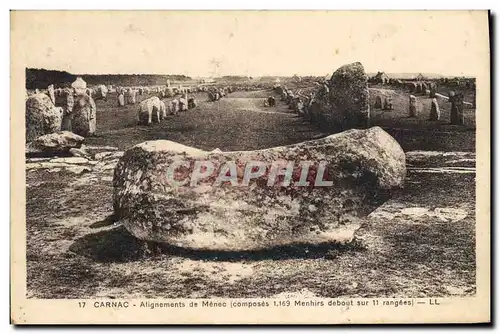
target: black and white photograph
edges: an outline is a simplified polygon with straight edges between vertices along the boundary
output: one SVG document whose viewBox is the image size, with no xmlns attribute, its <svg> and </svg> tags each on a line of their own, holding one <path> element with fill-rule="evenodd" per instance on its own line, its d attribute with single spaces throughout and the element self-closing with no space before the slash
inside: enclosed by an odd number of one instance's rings
<svg viewBox="0 0 500 334">
<path fill-rule="evenodd" d="M 377 306 L 390 320 L 391 314 L 420 307 L 430 314 L 449 299 L 474 300 L 480 295 L 489 297 L 489 251 L 483 247 L 483 277 L 479 273 L 479 248 L 489 245 L 489 203 L 489 175 L 489 146 L 489 52 L 488 11 L 11 11 L 11 29 L 13 66 L 20 72 L 16 121 L 10 127 L 26 150 L 15 170 L 20 179 L 18 201 L 23 214 L 11 224 L 19 228 L 22 270 L 26 280 L 15 280 L 25 300 L 79 300 L 72 304 L 76 312 L 128 312 L 186 312 L 199 299 L 198 311 L 227 308 L 241 312 L 317 312 L 337 313 Z M 472 312 L 489 320 L 488 299 Z M 233 322 L 219 313 L 217 322 Z M 13 320 L 25 318 L 13 309 Z M 294 322 L 292 317 L 275 321 Z"/>
</svg>

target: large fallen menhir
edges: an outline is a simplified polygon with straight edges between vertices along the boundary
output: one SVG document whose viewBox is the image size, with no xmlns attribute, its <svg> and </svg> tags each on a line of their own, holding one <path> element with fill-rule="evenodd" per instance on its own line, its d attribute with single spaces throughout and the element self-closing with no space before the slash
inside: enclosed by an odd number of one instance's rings
<svg viewBox="0 0 500 334">
<path fill-rule="evenodd" d="M 360 220 L 389 198 L 393 190 L 402 187 L 406 173 L 405 154 L 397 142 L 378 126 L 365 130 L 350 130 L 319 139 L 286 146 L 254 151 L 225 152 L 205 151 L 164 140 L 144 142 L 128 150 L 119 161 L 114 172 L 114 206 L 115 214 L 129 232 L 139 239 L 193 249 L 231 251 L 254 250 L 299 243 L 314 244 L 329 242 L 349 242 L 360 225 Z M 295 183 L 302 174 L 301 169 L 294 169 L 290 185 L 281 187 L 279 181 L 286 181 L 284 176 L 277 176 L 278 183 L 268 185 L 272 162 L 288 161 L 296 167 L 307 161 L 312 163 L 306 176 L 310 186 L 300 186 Z M 243 180 L 249 161 L 258 161 L 266 166 L 265 172 L 245 185 Z M 203 172 L 203 168 L 192 168 L 196 161 L 209 162 L 214 165 L 213 173 L 198 181 L 193 184 L 189 182 L 194 171 Z M 321 160 L 327 164 L 322 180 L 333 182 L 332 186 L 315 186 L 314 181 L 321 172 L 318 165 Z M 174 186 L 170 180 L 169 167 L 179 166 L 184 161 L 186 166 L 175 169 L 175 181 L 189 180 L 184 186 Z M 229 175 L 237 173 L 237 186 L 228 181 L 217 184 L 218 177 Z M 224 169 L 223 166 L 234 166 L 234 171 Z"/>
</svg>

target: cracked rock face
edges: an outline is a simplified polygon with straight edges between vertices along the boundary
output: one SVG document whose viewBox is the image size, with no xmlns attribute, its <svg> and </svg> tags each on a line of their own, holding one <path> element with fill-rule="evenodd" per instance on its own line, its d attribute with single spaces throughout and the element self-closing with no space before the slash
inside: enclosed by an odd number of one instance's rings
<svg viewBox="0 0 500 334">
<path fill-rule="evenodd" d="M 406 173 L 405 154 L 397 142 L 380 128 L 375 127 L 365 130 L 351 130 L 316 140 L 262 150 L 233 152 L 204 151 L 165 140 L 145 142 L 130 149 L 121 157 L 114 171 L 114 212 L 128 231 L 139 239 L 169 244 L 185 248 L 230 251 L 256 250 L 297 243 L 317 244 L 327 242 L 349 242 L 360 225 L 362 219 L 389 198 L 392 190 L 402 187 Z M 294 162 L 289 186 L 282 186 L 287 177 L 279 176 L 269 186 L 272 164 L 280 161 Z M 255 167 L 249 166 L 249 161 L 259 161 L 265 166 L 262 174 L 244 184 L 245 168 L 256 173 Z M 168 175 L 170 165 L 177 165 L 182 161 L 188 164 L 174 170 L 175 181 L 188 180 L 186 185 L 174 185 Z M 327 186 L 315 186 L 315 179 L 322 173 L 319 167 L 319 161 L 323 161 L 327 164 L 322 179 L 333 184 Z M 302 176 L 301 162 L 313 162 L 304 174 L 310 186 L 300 186 L 296 184 Z M 212 172 L 194 167 L 196 161 L 209 161 L 214 167 Z M 205 172 L 206 176 L 191 184 L 193 171 Z M 234 175 L 232 180 L 217 183 L 221 176 Z"/>
</svg>

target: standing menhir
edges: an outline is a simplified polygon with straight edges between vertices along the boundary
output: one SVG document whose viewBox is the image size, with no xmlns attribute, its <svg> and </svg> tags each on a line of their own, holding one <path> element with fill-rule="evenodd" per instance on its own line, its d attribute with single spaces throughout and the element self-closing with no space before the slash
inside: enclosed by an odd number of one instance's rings
<svg viewBox="0 0 500 334">
<path fill-rule="evenodd" d="M 422 93 L 422 86 L 421 82 L 417 82 L 416 85 L 415 93 L 420 94 L 418 93 Z"/>
<path fill-rule="evenodd" d="M 427 95 L 428 86 L 427 83 L 423 82 L 421 83 L 422 89 L 422 94 Z"/>
<path fill-rule="evenodd" d="M 160 119 L 166 119 L 167 115 L 167 108 L 165 102 L 164 102 L 160 100 L 159 105 L 159 109 Z"/>
<path fill-rule="evenodd" d="M 195 98 L 194 97 L 190 97 L 188 100 L 188 109 L 192 109 L 197 107 L 197 102 Z"/>
<path fill-rule="evenodd" d="M 170 98 L 174 96 L 174 92 L 172 88 L 170 87 L 166 87 L 165 90 L 165 96 L 166 98 Z"/>
<path fill-rule="evenodd" d="M 281 101 L 285 101 L 287 98 L 287 92 L 288 91 L 284 90 L 283 91 L 281 94 L 280 99 Z"/>
<path fill-rule="evenodd" d="M 185 96 L 182 96 L 184 97 L 179 98 L 179 110 L 182 111 L 187 111 L 188 109 L 188 104 L 187 100 Z"/>
<path fill-rule="evenodd" d="M 456 125 L 463 125 L 464 123 L 463 103 L 464 99 L 463 93 L 461 93 L 455 94 L 454 92 L 450 92 L 449 101 L 451 104 L 450 120 L 451 124 Z"/>
<path fill-rule="evenodd" d="M 65 131 L 72 131 L 72 123 L 74 104 L 74 90 L 66 87 L 58 98 L 58 103 L 57 105 L 62 107 L 63 111 L 63 115 L 61 129 Z"/>
<path fill-rule="evenodd" d="M 171 102 L 171 110 L 173 115 L 178 115 L 179 109 L 179 100 L 177 99 L 173 99 Z"/>
<path fill-rule="evenodd" d="M 150 125 L 153 121 L 159 123 L 160 123 L 161 119 L 166 117 L 166 110 L 165 105 L 158 97 L 154 96 L 147 99 L 143 101 L 139 104 L 138 115 L 138 123 L 142 125 Z"/>
<path fill-rule="evenodd" d="M 56 103 L 55 96 L 54 85 L 52 84 L 48 86 L 47 93 L 51 100 L 54 105 Z"/>
<path fill-rule="evenodd" d="M 136 91 L 134 89 L 130 88 L 128 88 L 127 94 L 126 96 L 127 100 L 127 104 L 135 104 L 136 102 Z"/>
<path fill-rule="evenodd" d="M 437 84 L 435 82 L 431 82 L 429 85 L 429 97 L 434 98 L 436 97 L 437 89 Z"/>
<path fill-rule="evenodd" d="M 436 98 L 433 98 L 431 102 L 431 107 L 429 119 L 431 121 L 439 121 L 441 116 L 440 109 Z"/>
<path fill-rule="evenodd" d="M 71 84 L 71 86 L 74 90 L 75 94 L 79 95 L 84 94 L 86 94 L 87 85 L 85 81 L 80 77 L 76 77 L 78 78 Z"/>
<path fill-rule="evenodd" d="M 118 102 L 118 106 L 123 107 L 125 104 L 125 97 L 123 92 L 119 92 L 121 93 L 118 93 L 117 102 Z"/>
<path fill-rule="evenodd" d="M 217 96 L 215 91 L 210 90 L 207 92 L 208 100 L 209 101 L 215 101 L 217 100 Z"/>
<path fill-rule="evenodd" d="M 75 95 L 74 105 L 72 115 L 73 113 L 72 122 L 72 132 L 79 135 L 84 137 L 91 136 L 95 133 L 96 129 L 96 106 L 94 101 L 91 97 L 86 94 Z"/>
<path fill-rule="evenodd" d="M 296 108 L 295 110 L 299 116 L 304 114 L 304 103 L 302 98 L 300 97 L 298 97 L 297 100 L 295 108 Z"/>
<path fill-rule="evenodd" d="M 409 98 L 409 117 L 416 117 L 417 115 L 416 97 L 414 95 L 410 95 Z"/>
<path fill-rule="evenodd" d="M 93 96 L 94 100 L 107 100 L 107 96 L 108 90 L 106 86 L 104 85 L 99 85 L 97 88 L 96 86 L 95 95 L 92 95 L 88 94 L 86 95 Z"/>
<path fill-rule="evenodd" d="M 413 93 L 417 92 L 417 83 L 413 82 L 410 82 L 409 85 L 409 91 L 411 92 L 415 92 Z"/>
<path fill-rule="evenodd" d="M 389 111 L 393 110 L 393 108 L 392 99 L 389 97 L 385 97 L 384 100 L 383 110 Z"/>
<path fill-rule="evenodd" d="M 324 92 L 327 103 L 323 103 L 323 115 L 327 116 L 328 122 L 328 126 L 343 130 L 355 128 L 366 128 L 370 122 L 370 116 L 369 93 L 367 79 L 368 78 L 360 61 L 339 67 L 333 74 L 328 85 L 329 90 Z M 335 105 L 335 109 L 330 107 Z"/>
<path fill-rule="evenodd" d="M 377 95 L 375 101 L 374 108 L 377 109 L 382 109 L 382 97 L 379 95 Z"/>
<path fill-rule="evenodd" d="M 268 100 L 268 103 L 270 107 L 275 107 L 275 98 L 273 96 L 269 96 L 267 100 Z"/>
</svg>

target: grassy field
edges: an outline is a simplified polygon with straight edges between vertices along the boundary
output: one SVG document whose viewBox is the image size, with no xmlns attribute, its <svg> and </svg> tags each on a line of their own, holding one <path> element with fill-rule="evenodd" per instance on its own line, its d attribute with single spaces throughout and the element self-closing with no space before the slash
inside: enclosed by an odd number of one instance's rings
<svg viewBox="0 0 500 334">
<path fill-rule="evenodd" d="M 358 241 L 350 245 L 292 246 L 272 251 L 229 253 L 191 251 L 168 247 L 161 255 L 149 256 L 144 246 L 112 221 L 112 164 L 104 165 L 97 163 L 90 172 L 77 175 L 63 171 L 33 169 L 27 170 L 27 295 L 32 298 L 141 298 L 264 297 L 298 296 L 345 297 L 412 297 L 470 295 L 475 294 L 475 173 L 432 173 L 430 167 L 475 166 L 474 154 L 447 154 L 416 155 L 409 152 L 407 160 L 409 169 L 405 188 L 367 217 L 357 236 Z M 205 95 L 198 95 L 199 107 L 176 116 L 169 116 L 164 122 L 147 127 L 135 125 L 136 106 L 116 107 L 116 96 L 111 95 L 107 101 L 97 101 L 98 135 L 86 140 L 85 144 L 115 146 L 122 150 L 146 140 L 167 139 L 207 150 L 250 150 L 294 143 L 326 135 L 318 131 L 316 127 L 293 114 L 279 101 L 276 108 L 263 108 L 263 101 L 270 93 L 265 91 L 233 93 L 219 102 L 208 102 Z M 433 150 L 436 145 L 443 151 L 474 151 L 474 132 L 465 130 L 413 128 L 402 123 L 394 116 L 394 126 L 386 125 L 388 131 L 400 133 L 399 140 L 405 150 Z M 430 132 L 447 133 L 448 142 Z M 398 106 L 392 115 L 403 115 L 403 107 Z"/>
</svg>

